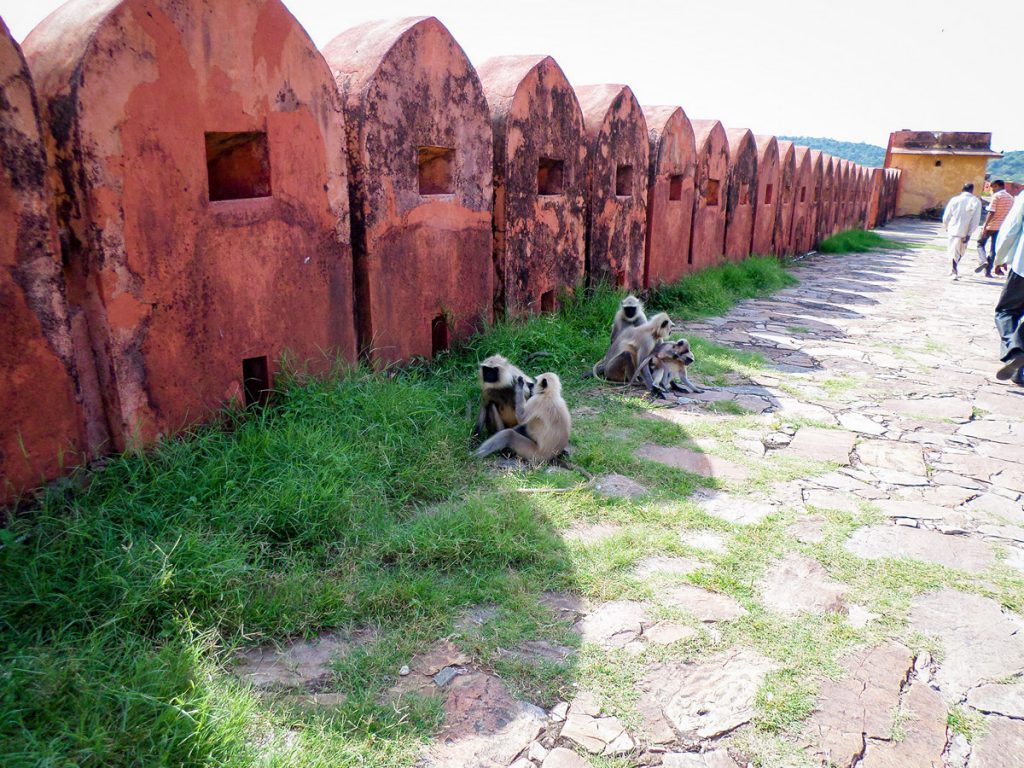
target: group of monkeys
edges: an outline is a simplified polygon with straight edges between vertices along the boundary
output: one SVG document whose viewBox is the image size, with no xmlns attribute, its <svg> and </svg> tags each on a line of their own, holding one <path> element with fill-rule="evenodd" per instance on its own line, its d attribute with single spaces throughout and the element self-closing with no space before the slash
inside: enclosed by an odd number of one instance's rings
<svg viewBox="0 0 1024 768">
<path fill-rule="evenodd" d="M 474 454 L 479 458 L 504 450 L 510 450 L 520 457 L 534 463 L 546 462 L 560 455 L 568 446 L 572 418 L 561 394 L 561 381 L 557 373 L 547 372 L 534 379 L 500 355 L 492 355 L 480 363 L 481 404 L 474 433 L 478 437 L 489 435 Z M 592 375 L 611 381 L 633 384 L 639 376 L 648 390 L 654 397 L 665 398 L 674 390 L 685 393 L 698 393 L 703 391 L 690 381 L 686 368 L 695 361 L 687 339 L 668 340 L 673 322 L 665 312 L 647 320 L 642 302 L 631 294 L 622 300 L 612 323 L 610 345 L 605 355 L 593 368 Z"/>
</svg>

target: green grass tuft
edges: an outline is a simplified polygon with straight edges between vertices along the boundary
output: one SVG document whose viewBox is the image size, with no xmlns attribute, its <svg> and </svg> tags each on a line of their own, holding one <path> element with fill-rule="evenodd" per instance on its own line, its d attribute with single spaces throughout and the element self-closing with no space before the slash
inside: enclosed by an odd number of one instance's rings
<svg viewBox="0 0 1024 768">
<path fill-rule="evenodd" d="M 819 243 L 817 250 L 822 253 L 835 254 L 862 253 L 879 250 L 905 249 L 910 247 L 910 244 L 882 236 L 873 231 L 856 229 L 841 231 Z"/>
</svg>

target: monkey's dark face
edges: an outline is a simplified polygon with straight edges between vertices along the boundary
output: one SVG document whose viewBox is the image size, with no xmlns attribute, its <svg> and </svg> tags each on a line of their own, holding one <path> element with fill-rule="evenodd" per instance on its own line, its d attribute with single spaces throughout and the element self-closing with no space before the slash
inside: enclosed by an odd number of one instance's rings
<svg viewBox="0 0 1024 768">
<path fill-rule="evenodd" d="M 482 380 L 486 383 L 492 384 L 498 382 L 500 377 L 500 372 L 499 368 L 491 366 L 481 365 L 481 372 Z"/>
<path fill-rule="evenodd" d="M 624 305 L 623 308 L 623 313 L 626 318 L 630 320 L 635 319 L 637 312 L 637 307 L 633 305 Z"/>
<path fill-rule="evenodd" d="M 687 341 L 686 340 L 682 340 L 674 345 L 673 352 L 673 357 L 684 365 L 689 365 L 694 363 L 695 359 Z"/>
</svg>

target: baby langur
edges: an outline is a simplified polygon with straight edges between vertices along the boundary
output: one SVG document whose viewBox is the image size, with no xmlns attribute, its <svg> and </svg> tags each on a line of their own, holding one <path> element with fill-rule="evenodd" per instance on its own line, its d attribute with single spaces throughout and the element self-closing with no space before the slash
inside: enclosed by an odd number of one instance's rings
<svg viewBox="0 0 1024 768">
<path fill-rule="evenodd" d="M 662 398 L 672 390 L 685 393 L 699 393 L 704 391 L 689 379 L 686 368 L 695 362 L 688 340 L 680 339 L 676 341 L 658 342 L 646 364 L 649 369 L 654 386 L 651 393 Z"/>
<path fill-rule="evenodd" d="M 671 330 L 672 322 L 667 313 L 659 313 L 647 322 L 637 327 L 627 327 L 622 330 L 611 344 L 603 359 L 594 366 L 593 374 L 611 381 L 630 382 L 637 373 L 641 376 L 649 390 L 654 391 L 654 385 L 649 366 L 646 362 L 650 357 L 658 343 L 666 339 Z"/>
<path fill-rule="evenodd" d="M 612 343 L 623 329 L 629 327 L 637 327 L 647 322 L 647 318 L 644 312 L 643 303 L 636 296 L 630 295 L 622 300 L 613 321 L 611 332 Z"/>
<path fill-rule="evenodd" d="M 524 382 L 524 396 L 527 400 L 533 395 L 534 379 L 526 374 L 501 355 L 492 355 L 480 363 L 479 374 L 481 389 L 481 403 L 474 432 L 476 437 L 493 434 L 505 429 L 519 424 L 515 407 L 516 395 L 515 389 L 517 380 L 521 378 Z"/>
<path fill-rule="evenodd" d="M 571 416 L 561 394 L 561 383 L 558 375 L 548 372 L 537 377 L 532 398 L 525 399 L 526 380 L 521 376 L 516 379 L 515 394 L 515 408 L 519 426 L 501 430 L 484 442 L 475 453 L 476 457 L 484 457 L 499 450 L 510 449 L 522 458 L 535 463 L 548 461 L 562 453 L 568 443 L 571 426 Z"/>
</svg>

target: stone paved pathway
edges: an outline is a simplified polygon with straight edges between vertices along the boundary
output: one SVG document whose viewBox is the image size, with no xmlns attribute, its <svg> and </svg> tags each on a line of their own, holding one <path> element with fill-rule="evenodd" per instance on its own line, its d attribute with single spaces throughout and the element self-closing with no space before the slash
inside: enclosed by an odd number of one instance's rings
<svg viewBox="0 0 1024 768">
<path fill-rule="evenodd" d="M 524 663 L 578 663 L 575 695 L 545 711 L 512 696 L 500 677 L 447 644 L 411 661 L 395 692 L 412 691 L 443 697 L 446 726 L 420 764 L 528 768 L 653 765 L 715 768 L 811 766 L 930 768 L 1001 768 L 1024 765 L 1024 618 L 1024 552 L 1024 390 L 995 381 L 997 343 L 990 314 L 1000 286 L 969 274 L 956 283 L 948 278 L 936 226 L 897 221 L 888 233 L 915 244 L 914 250 L 808 259 L 797 268 L 800 285 L 681 330 L 734 349 L 761 353 L 769 364 L 749 377 L 732 376 L 726 385 L 646 414 L 682 427 L 715 427 L 719 433 L 673 446 L 642 441 L 635 459 L 692 473 L 708 486 L 692 497 L 697 522 L 676 531 L 660 553 L 643 552 L 623 569 L 634 591 L 601 601 L 552 592 L 543 599 L 555 624 L 577 634 L 579 648 L 539 639 L 501 652 Z M 561 532 L 568 545 L 588 553 L 632 532 L 621 519 L 573 524 Z M 650 491 L 631 477 L 612 475 L 593 481 L 592 490 L 619 503 L 645 504 Z M 299 672 L 279 669 L 262 656 L 248 660 L 268 682 Z M 730 401 L 743 415 L 721 413 L 722 401 Z"/>
</svg>

